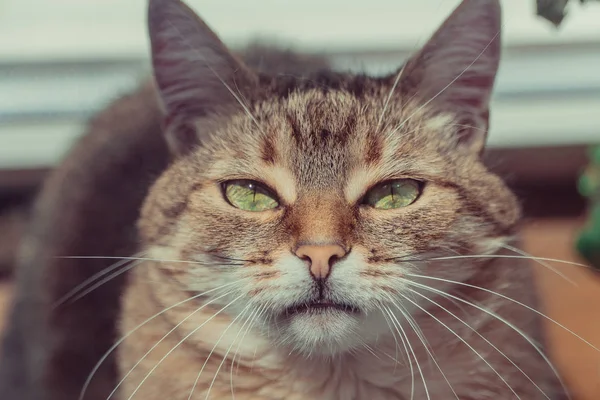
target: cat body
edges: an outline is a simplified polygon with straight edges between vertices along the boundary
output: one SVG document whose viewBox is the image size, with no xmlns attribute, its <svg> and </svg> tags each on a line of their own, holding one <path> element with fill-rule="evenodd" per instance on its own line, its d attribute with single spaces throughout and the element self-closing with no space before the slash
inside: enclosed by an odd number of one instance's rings
<svg viewBox="0 0 600 400">
<path fill-rule="evenodd" d="M 116 102 L 91 121 L 89 131 L 45 183 L 19 254 L 18 289 L 0 364 L 0 389 L 7 400 L 202 399 L 436 399 L 559 399 L 563 391 L 539 344 L 543 342 L 539 316 L 526 307 L 537 308 L 532 272 L 527 263 L 509 257 L 520 216 L 518 202 L 501 180 L 486 169 L 480 158 L 488 128 L 489 100 L 499 60 L 500 7 L 496 0 L 465 0 L 421 50 L 393 75 L 377 78 L 330 71 L 321 60 L 280 53 L 233 55 L 188 7 L 176 0 L 150 0 L 148 9 L 155 80 Z"/>
</svg>

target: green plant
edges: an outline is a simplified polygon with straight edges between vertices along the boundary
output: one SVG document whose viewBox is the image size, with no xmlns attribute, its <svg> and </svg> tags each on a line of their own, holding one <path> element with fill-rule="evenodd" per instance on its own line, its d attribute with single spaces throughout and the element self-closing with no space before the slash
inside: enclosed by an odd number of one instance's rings
<svg viewBox="0 0 600 400">
<path fill-rule="evenodd" d="M 595 267 L 600 269 L 600 145 L 590 148 L 589 157 L 590 163 L 578 182 L 579 191 L 584 197 L 588 198 L 590 205 L 590 211 L 587 223 L 577 239 L 576 246 L 580 254 Z"/>
</svg>

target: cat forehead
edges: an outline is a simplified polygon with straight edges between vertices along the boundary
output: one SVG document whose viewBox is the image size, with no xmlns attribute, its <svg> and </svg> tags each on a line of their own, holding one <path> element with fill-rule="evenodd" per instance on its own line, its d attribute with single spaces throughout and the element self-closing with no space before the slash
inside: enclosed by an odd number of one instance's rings
<svg viewBox="0 0 600 400">
<path fill-rule="evenodd" d="M 278 140 L 280 149 L 287 144 L 291 146 L 289 155 L 297 155 L 310 154 L 311 157 L 330 156 L 334 153 L 340 155 L 348 153 L 355 141 L 370 131 L 371 120 L 368 105 L 348 92 L 311 90 L 306 92 L 295 93 L 275 104 L 264 103 L 264 119 L 269 131 L 264 140 Z"/>
<path fill-rule="evenodd" d="M 277 150 L 290 156 L 304 157 L 309 156 L 315 161 L 315 157 L 326 157 L 325 160 L 344 158 L 348 161 L 374 163 L 397 156 L 407 156 L 418 148 L 424 151 L 436 149 L 436 145 L 444 137 L 443 132 L 451 126 L 453 116 L 449 114 L 431 113 L 429 108 L 409 99 L 404 100 L 397 94 L 384 87 L 359 94 L 346 90 L 331 90 L 313 89 L 295 92 L 284 98 L 262 102 L 256 108 L 261 133 L 253 136 L 257 139 L 256 143 L 270 152 Z"/>
<path fill-rule="evenodd" d="M 246 112 L 237 114 L 215 136 L 219 138 L 217 142 L 225 151 L 213 151 L 212 177 L 216 179 L 226 176 L 247 176 L 264 179 L 273 187 L 278 187 L 284 181 L 299 190 L 311 188 L 328 188 L 359 193 L 365 186 L 382 179 L 405 174 L 434 175 L 441 172 L 434 161 L 439 157 L 435 139 L 449 120 L 438 117 L 427 116 L 426 109 L 407 101 L 401 108 L 399 101 L 386 103 L 389 92 L 382 91 L 360 96 L 346 90 L 330 90 L 310 89 L 293 93 L 286 97 L 274 98 L 255 104 Z M 348 193 L 346 197 L 355 197 Z"/>
<path fill-rule="evenodd" d="M 268 133 L 267 137 L 274 139 L 278 136 L 290 140 L 300 150 L 305 150 L 313 147 L 317 150 L 327 151 L 332 145 L 341 148 L 351 147 L 356 141 L 368 137 L 372 139 L 376 136 L 386 136 L 386 132 L 394 123 L 399 121 L 405 110 L 400 107 L 398 101 L 386 103 L 385 98 L 388 94 L 382 89 L 367 95 L 363 94 L 359 96 L 352 92 L 344 90 L 329 90 L 311 89 L 303 91 L 297 91 L 284 98 L 272 99 L 259 103 L 256 108 L 256 112 Z M 412 121 L 408 121 L 407 127 L 419 121 L 415 117 Z"/>
</svg>

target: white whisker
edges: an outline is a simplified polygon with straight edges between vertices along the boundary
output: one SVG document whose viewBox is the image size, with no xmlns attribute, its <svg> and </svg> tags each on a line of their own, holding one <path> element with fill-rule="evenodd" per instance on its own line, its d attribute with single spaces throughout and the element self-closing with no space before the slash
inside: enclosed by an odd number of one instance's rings
<svg viewBox="0 0 600 400">
<path fill-rule="evenodd" d="M 189 333 L 167 352 L 150 370 L 138 385 L 127 399 L 127 400 L 131 400 L 140 389 L 144 383 L 167 357 L 171 355 L 179 346 L 197 332 L 205 325 L 218 315 L 224 310 L 231 305 L 243 297 L 245 295 L 239 295 L 225 306 L 218 311 L 212 315 L 198 327 L 194 329 Z"/>
<path fill-rule="evenodd" d="M 246 331 L 240 340 L 237 347 L 236 354 L 240 346 L 243 339 L 250 329 L 254 323 L 256 319 L 256 317 L 264 311 L 265 307 L 264 306 L 254 311 L 250 316 L 249 316 L 241 327 L 236 336 L 227 350 L 222 360 L 215 373 L 206 395 L 206 399 L 208 400 L 209 395 L 212 388 L 219 372 L 223 365 L 235 342 L 238 338 L 246 325 L 247 325 Z M 233 375 L 231 375 L 231 383 L 232 399 L 235 397 L 234 392 L 233 379 Z M 231 373 L 233 372 L 233 368 L 235 361 L 235 355 L 231 362 Z M 238 364 L 239 367 L 239 361 Z"/>
<path fill-rule="evenodd" d="M 422 275 L 406 273 L 405 275 L 420 278 L 435 280 L 442 282 L 454 284 L 476 289 L 498 296 L 521 306 L 537 314 L 560 327 L 591 347 L 595 350 L 600 352 L 599 348 L 562 324 L 534 308 L 519 301 L 497 292 L 481 287 L 461 282 L 440 278 Z M 459 301 L 464 301 L 463 299 L 455 298 Z M 427 288 L 432 289 L 425 285 L 421 285 Z M 415 284 L 415 281 L 410 283 Z M 447 295 L 449 294 L 442 292 Z"/>
<path fill-rule="evenodd" d="M 491 316 L 504 323 L 527 341 L 544 360 L 551 369 L 559 381 L 563 389 L 568 393 L 565 385 L 560 375 L 550 360 L 532 339 L 527 336 L 524 332 L 505 319 L 495 313 L 476 304 L 460 298 L 449 293 L 415 282 L 408 281 L 411 285 L 445 296 L 450 297 L 473 307 Z M 506 296 L 500 294 L 489 290 L 472 285 L 464 284 L 466 286 L 482 290 L 494 294 L 521 305 L 547 318 L 546 316 L 534 309 Z M 410 276 L 414 274 L 406 274 Z"/>
<path fill-rule="evenodd" d="M 162 259 L 130 256 L 126 257 L 106 256 L 61 256 L 56 258 L 75 259 L 111 259 L 128 260 L 149 261 L 165 263 L 175 263 L 201 265 L 222 265 L 218 262 L 212 263 L 188 260 L 184 260 Z M 234 260 L 224 259 L 224 261 L 239 261 L 239 264 L 233 262 L 233 265 L 244 265 L 241 263 L 245 260 Z M 231 262 L 222 263 L 226 265 L 232 264 Z"/>
<path fill-rule="evenodd" d="M 416 327 L 417 323 L 413 319 L 407 311 L 394 301 L 392 300 L 393 303 L 401 313 L 409 325 L 410 325 L 417 336 L 422 343 L 426 351 L 448 385 L 457 400 L 460 400 L 450 382 L 437 361 L 424 335 L 422 337 L 422 331 L 419 335 L 419 331 Z"/>
<path fill-rule="evenodd" d="M 252 317 L 252 318 L 240 340 L 236 349 L 233 357 L 231 361 L 230 376 L 230 383 L 231 389 L 232 399 L 235 399 L 234 382 L 234 375 L 233 370 L 238 353 L 242 343 L 247 335 L 253 327 L 257 319 L 260 318 L 263 313 L 267 308 L 266 306 L 262 306 Z M 240 364 L 240 360 L 238 358 L 238 368 Z"/>
<path fill-rule="evenodd" d="M 386 313 L 381 310 L 382 314 L 391 333 L 395 343 L 395 357 L 396 361 L 398 360 L 399 348 L 399 343 L 397 338 L 396 333 L 391 324 L 391 322 L 389 318 Z M 394 374 L 397 366 L 397 362 L 394 366 Z M 410 363 L 410 359 L 408 359 L 407 363 Z M 403 357 L 404 359 L 404 355 L 403 353 Z"/>
<path fill-rule="evenodd" d="M 502 255 L 484 254 L 479 255 L 470 255 L 448 256 L 444 256 L 431 258 L 422 260 L 423 261 L 453 260 L 456 259 L 481 258 L 497 258 L 520 259 L 527 259 L 554 262 L 587 268 L 591 268 L 590 266 L 580 263 L 557 259 L 541 257 L 512 255 Z"/>
<path fill-rule="evenodd" d="M 382 112 L 380 115 L 376 129 L 378 132 L 380 128 L 388 106 L 390 101 L 397 86 L 402 77 L 403 73 L 405 69 L 405 66 L 403 66 L 396 76 L 393 85 L 386 98 Z"/>
<path fill-rule="evenodd" d="M 143 262 L 139 261 L 137 262 L 132 262 L 127 266 L 119 270 L 114 272 L 105 278 L 96 283 L 85 290 L 78 295 L 69 300 L 68 303 L 71 304 L 79 300 L 95 290 L 101 286 L 107 283 L 130 270 L 141 264 Z M 61 305 L 60 302 L 53 307 L 57 307 Z"/>
<path fill-rule="evenodd" d="M 220 363 L 217 368 L 212 380 L 206 393 L 205 399 L 208 400 L 211 391 L 213 387 L 218 375 L 228 356 L 236 341 L 244 328 L 250 321 L 258 311 L 259 310 L 255 310 L 250 316 L 250 317 L 246 319 L 240 328 L 237 334 L 228 348 L 225 353 Z M 246 307 L 239 315 L 241 317 L 250 306 L 249 303 Z M 188 400 L 191 400 L 192 393 L 190 393 L 190 397 L 188 397 Z M 233 360 L 232 362 L 232 368 L 233 366 Z"/>
<path fill-rule="evenodd" d="M 211 357 L 221 341 L 227 332 L 235 323 L 239 319 L 243 318 L 245 313 L 251 306 L 251 304 L 247 304 L 237 316 L 233 318 L 231 322 L 228 325 L 223 331 L 219 337 L 208 355 L 201 368 L 193 384 L 187 399 L 189 400 L 191 399 L 204 369 L 208 363 Z M 232 342 L 230 348 L 235 342 L 236 336 Z M 223 358 L 223 362 L 224 362 L 228 352 L 227 352 Z M 238 332 L 238 336 L 242 329 L 244 324 Z M 207 392 L 206 398 L 208 398 L 208 394 Z M 216 373 L 214 378 L 216 379 Z"/>
<path fill-rule="evenodd" d="M 440 324 L 460 340 L 464 344 L 488 366 L 502 381 L 517 398 L 521 399 L 519 395 L 516 392 L 499 372 L 474 348 L 465 340 L 447 325 L 428 311 L 406 296 L 398 294 L 408 301 L 432 318 Z"/>
<path fill-rule="evenodd" d="M 387 307 L 385 307 L 385 311 L 387 312 L 391 319 L 394 325 L 400 334 L 405 337 L 407 347 L 412 355 L 420 375 L 422 380 L 427 400 L 431 400 L 430 397 L 428 388 L 419 362 L 413 349 L 409 339 L 401 324 L 391 310 Z M 411 400 L 415 399 L 414 398 L 414 384 L 412 384 L 411 393 Z M 410 363 L 411 367 L 411 375 L 415 376 L 412 369 L 412 363 Z"/>
<path fill-rule="evenodd" d="M 555 268 L 551 266 L 546 262 L 527 253 L 515 247 L 505 244 L 501 246 L 506 249 L 514 252 L 520 255 L 535 261 L 539 264 L 545 267 L 549 270 L 556 274 L 575 286 L 578 286 L 578 284 L 559 271 Z"/>
<path fill-rule="evenodd" d="M 459 321 L 474 333 L 488 344 L 500 354 L 508 361 L 528 379 L 548 400 L 551 400 L 541 388 L 537 385 L 534 380 L 522 370 L 515 362 L 484 336 L 460 318 L 446 308 L 441 305 L 428 297 L 412 289 L 408 289 L 412 292 L 418 295 L 441 309 Z"/>
<path fill-rule="evenodd" d="M 150 261 L 168 263 L 182 263 L 198 265 L 211 265 L 213 264 L 194 261 L 172 260 L 137 257 L 114 257 L 92 256 L 80 257 L 76 256 L 60 257 L 60 258 L 93 259 L 119 259 L 124 260 L 120 263 L 117 263 L 117 265 L 109 268 L 113 270 L 130 260 L 137 260 L 129 265 L 113 273 L 107 277 L 93 285 L 73 298 L 74 293 L 86 285 L 86 283 L 93 279 L 93 277 L 87 280 L 73 289 L 54 304 L 54 308 L 61 306 L 64 302 L 69 301 L 69 304 L 73 303 L 84 297 L 101 286 L 141 264 L 145 261 Z M 240 263 L 233 263 L 229 262 L 222 264 L 231 265 L 243 265 Z M 96 275 L 104 276 L 107 272 L 102 271 Z M 221 265 L 221 263 L 214 263 L 214 265 Z"/>
<path fill-rule="evenodd" d="M 115 259 L 120 259 L 117 262 L 93 275 L 87 279 L 83 282 L 76 286 L 63 296 L 59 300 L 55 302 L 54 308 L 55 308 L 63 304 L 77 294 L 81 290 L 89 284 L 94 281 L 110 273 L 116 269 L 118 269 L 132 259 L 145 254 L 145 252 L 140 252 L 131 257 L 125 258 L 119 257 L 115 257 Z M 62 258 L 73 258 L 71 257 L 59 257 Z"/>
<path fill-rule="evenodd" d="M 193 330 L 182 339 L 158 361 L 137 386 L 128 398 L 127 400 L 131 400 L 150 376 L 167 357 L 171 354 L 184 342 L 190 337 L 194 334 L 224 310 L 237 301 L 243 297 L 243 295 L 240 295 L 233 300 L 218 311 L 210 317 L 203 323 L 199 326 Z"/>
<path fill-rule="evenodd" d="M 360 339 L 361 345 L 365 350 L 379 360 L 382 359 L 376 354 L 375 349 L 374 349 L 365 342 L 361 340 Z M 385 352 L 381 351 L 382 353 L 391 359 L 397 364 L 398 360 L 394 358 L 390 355 Z"/>
<path fill-rule="evenodd" d="M 190 297 L 162 310 L 144 321 L 132 329 L 124 335 L 108 349 L 96 364 L 88 376 L 83 386 L 78 400 L 83 400 L 84 397 L 93 377 L 103 363 L 116 348 L 122 343 L 132 334 L 155 318 L 185 303 L 196 299 L 229 286 L 236 284 L 246 279 L 241 279 L 241 280 L 229 283 L 221 286 Z"/>
<path fill-rule="evenodd" d="M 205 303 L 200 307 L 197 308 L 177 324 L 157 341 L 129 370 L 121 379 L 112 391 L 107 398 L 107 400 L 111 398 L 117 391 L 118 389 L 127 378 L 146 357 L 156 348 L 172 333 L 184 323 L 198 312 L 214 302 L 233 293 L 235 290 L 231 290 Z"/>
</svg>

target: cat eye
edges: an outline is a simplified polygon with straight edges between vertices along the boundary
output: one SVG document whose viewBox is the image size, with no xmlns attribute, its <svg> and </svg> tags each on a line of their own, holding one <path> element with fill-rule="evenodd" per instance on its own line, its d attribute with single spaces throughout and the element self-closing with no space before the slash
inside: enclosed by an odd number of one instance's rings
<svg viewBox="0 0 600 400">
<path fill-rule="evenodd" d="M 256 212 L 269 210 L 278 207 L 279 203 L 274 195 L 265 187 L 259 183 L 251 180 L 235 180 L 223 183 L 224 194 L 228 202 L 233 206 L 242 210 Z"/>
<path fill-rule="evenodd" d="M 415 202 L 421 192 L 421 183 L 415 180 L 409 179 L 401 179 L 380 183 L 368 191 L 364 199 L 364 203 L 376 209 L 395 209 L 405 207 Z"/>
</svg>

